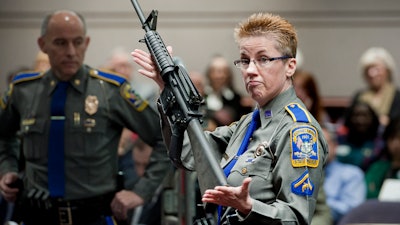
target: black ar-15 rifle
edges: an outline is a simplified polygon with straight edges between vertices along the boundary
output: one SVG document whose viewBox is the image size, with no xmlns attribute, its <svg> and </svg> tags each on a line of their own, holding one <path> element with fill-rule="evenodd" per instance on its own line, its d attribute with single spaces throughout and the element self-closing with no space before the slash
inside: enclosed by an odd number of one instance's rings
<svg viewBox="0 0 400 225">
<path fill-rule="evenodd" d="M 165 83 L 165 87 L 161 94 L 160 99 L 163 111 L 168 118 L 171 124 L 172 132 L 171 143 L 169 147 L 169 157 L 176 166 L 182 168 L 181 155 L 184 133 L 187 129 L 191 143 L 192 151 L 196 165 L 196 169 L 201 193 L 204 194 L 205 189 L 213 189 L 215 186 L 227 184 L 226 178 L 222 170 L 212 152 L 210 145 L 204 135 L 201 124 L 202 115 L 199 110 L 202 98 L 190 79 L 186 70 L 182 65 L 177 65 L 169 53 L 164 43 L 156 30 L 158 12 L 154 9 L 146 20 L 137 0 L 131 0 L 132 3 L 141 22 L 143 28 L 146 32 L 144 38 L 139 42 L 145 42 L 149 51 L 153 58 L 158 68 Z"/>
</svg>

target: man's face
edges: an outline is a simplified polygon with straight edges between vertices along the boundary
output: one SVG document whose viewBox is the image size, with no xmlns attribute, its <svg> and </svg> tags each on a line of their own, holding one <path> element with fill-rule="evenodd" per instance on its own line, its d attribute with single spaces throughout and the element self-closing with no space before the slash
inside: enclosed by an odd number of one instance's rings
<svg viewBox="0 0 400 225">
<path fill-rule="evenodd" d="M 37 40 L 42 51 L 48 54 L 52 70 L 59 79 L 65 81 L 71 79 L 76 73 L 82 65 L 83 63 L 86 50 L 89 43 L 89 39 L 85 34 L 84 28 L 81 20 L 76 15 L 69 13 L 62 12 L 54 15 L 50 20 L 46 34 Z"/>
</svg>

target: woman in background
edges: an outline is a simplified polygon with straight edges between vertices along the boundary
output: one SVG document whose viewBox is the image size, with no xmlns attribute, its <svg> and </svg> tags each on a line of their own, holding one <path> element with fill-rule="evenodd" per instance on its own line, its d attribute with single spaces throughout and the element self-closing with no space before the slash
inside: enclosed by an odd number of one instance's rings
<svg viewBox="0 0 400 225">
<path fill-rule="evenodd" d="M 386 49 L 378 47 L 371 47 L 360 57 L 361 72 L 367 85 L 365 89 L 358 91 L 353 98 L 353 103 L 356 101 L 363 101 L 367 103 L 375 110 L 378 115 L 380 123 L 384 126 L 388 125 L 391 119 L 400 116 L 400 92 L 394 83 L 394 75 L 396 68 L 395 61 L 390 53 Z"/>
</svg>

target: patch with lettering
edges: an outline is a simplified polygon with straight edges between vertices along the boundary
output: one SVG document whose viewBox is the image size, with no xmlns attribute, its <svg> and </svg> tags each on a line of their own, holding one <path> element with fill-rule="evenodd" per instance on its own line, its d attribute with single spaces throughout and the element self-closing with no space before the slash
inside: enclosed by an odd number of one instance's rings
<svg viewBox="0 0 400 225">
<path fill-rule="evenodd" d="M 293 182 L 291 184 L 291 188 L 292 192 L 298 195 L 307 196 L 311 196 L 313 193 L 314 189 L 314 185 L 311 181 L 309 177 L 309 173 L 307 169 L 300 177 Z"/>
<path fill-rule="evenodd" d="M 309 125 L 302 125 L 294 127 L 290 132 L 291 140 L 291 161 L 293 167 L 318 167 L 319 162 L 318 151 L 318 135 L 317 130 L 313 127 Z"/>
</svg>

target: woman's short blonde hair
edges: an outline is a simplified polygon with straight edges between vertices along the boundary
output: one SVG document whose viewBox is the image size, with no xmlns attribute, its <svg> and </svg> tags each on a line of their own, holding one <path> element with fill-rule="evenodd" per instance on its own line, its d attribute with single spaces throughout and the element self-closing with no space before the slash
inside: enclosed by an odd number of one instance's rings
<svg viewBox="0 0 400 225">
<path fill-rule="evenodd" d="M 241 39 L 249 37 L 260 36 L 271 36 L 275 38 L 278 43 L 277 50 L 281 52 L 282 54 L 293 57 L 296 57 L 297 45 L 297 34 L 295 28 L 285 19 L 277 15 L 269 13 L 256 13 L 253 14 L 245 20 L 238 24 L 234 31 L 235 42 L 239 43 Z"/>
</svg>

